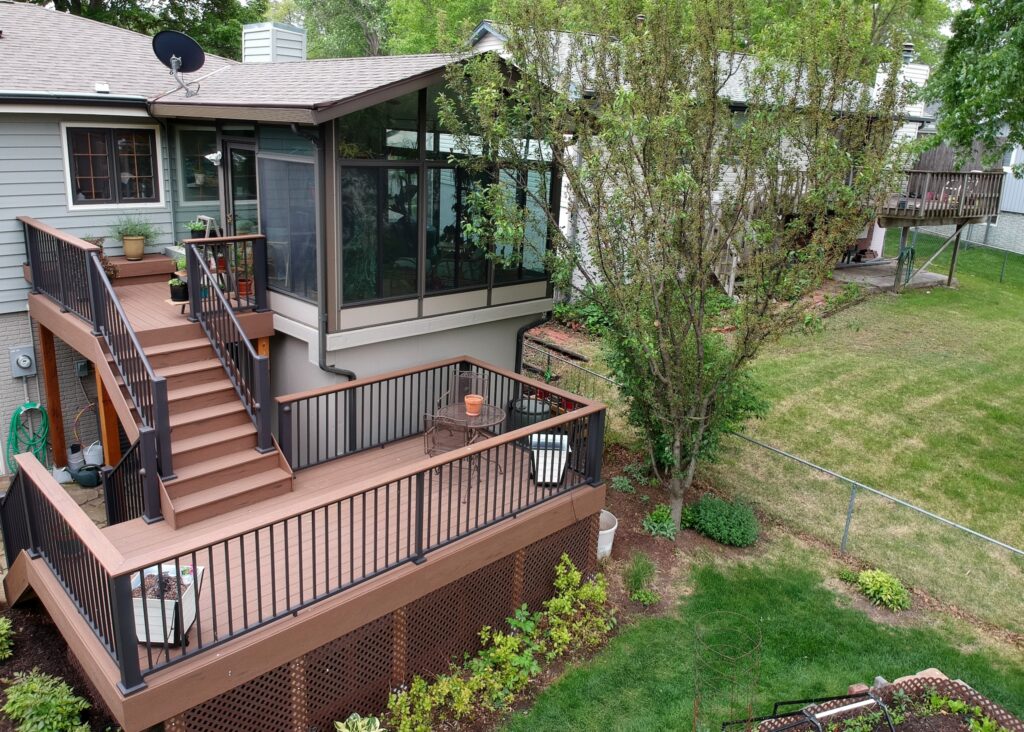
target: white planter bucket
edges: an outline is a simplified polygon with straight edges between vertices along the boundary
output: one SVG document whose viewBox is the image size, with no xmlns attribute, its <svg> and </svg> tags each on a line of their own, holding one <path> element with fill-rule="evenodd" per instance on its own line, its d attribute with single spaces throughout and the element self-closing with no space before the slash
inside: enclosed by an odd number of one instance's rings
<svg viewBox="0 0 1024 732">
<path fill-rule="evenodd" d="M 163 600 L 151 598 L 142 599 L 133 597 L 133 602 L 137 640 L 141 643 L 147 643 L 181 645 L 195 620 L 198 610 L 198 594 L 204 575 L 204 567 L 181 566 L 180 578 L 181 596 L 180 600 Z M 163 564 L 146 568 L 141 573 L 145 575 L 154 575 L 158 573 L 174 574 L 176 570 L 175 564 Z M 142 579 L 137 571 L 132 577 L 132 586 L 133 590 L 139 586 Z"/>
<path fill-rule="evenodd" d="M 104 462 L 103 448 L 100 442 L 96 441 L 83 450 L 85 465 L 97 465 L 102 466 Z"/>
<path fill-rule="evenodd" d="M 617 518 L 613 514 L 606 510 L 602 510 L 600 515 L 597 551 L 597 556 L 598 560 L 606 558 L 611 554 L 614 537 L 618 524 Z"/>
</svg>

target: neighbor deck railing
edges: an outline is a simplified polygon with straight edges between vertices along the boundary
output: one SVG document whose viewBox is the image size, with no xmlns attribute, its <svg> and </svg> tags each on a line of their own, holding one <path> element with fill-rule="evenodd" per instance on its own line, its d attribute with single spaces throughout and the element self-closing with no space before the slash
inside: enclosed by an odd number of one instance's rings
<svg viewBox="0 0 1024 732">
<path fill-rule="evenodd" d="M 878 211 L 878 216 L 926 220 L 931 219 L 963 219 L 995 216 L 999 213 L 1001 193 L 1005 174 L 1001 171 L 960 173 L 956 172 L 911 170 L 905 172 L 899 193 L 889 196 Z"/>
<path fill-rule="evenodd" d="M 330 404 L 334 394 L 362 395 L 352 401 L 373 406 L 356 433 L 348 433 L 345 410 L 309 411 L 309 434 L 332 435 L 330 451 L 318 453 L 320 463 L 403 438 L 422 426 L 421 406 L 437 403 L 434 389 L 409 390 L 416 380 L 434 378 L 439 389 L 461 369 L 483 374 L 492 402 L 510 403 L 524 396 L 545 400 L 553 416 L 523 427 L 498 426 L 493 435 L 458 450 L 396 466 L 354 487 L 348 496 L 298 495 L 284 516 L 268 521 L 243 516 L 235 534 L 210 541 L 199 538 L 172 551 L 158 546 L 124 557 L 32 455 L 17 456 L 18 474 L 0 509 L 8 560 L 12 563 L 21 551 L 43 558 L 118 668 L 126 694 L 143 686 L 147 675 L 207 651 L 403 565 L 425 561 L 432 552 L 581 487 L 600 483 L 605 406 L 466 357 L 278 399 L 292 410 L 292 438 L 300 437 L 293 417 L 315 404 Z M 548 484 L 534 478 L 547 472 L 546 458 L 531 454 L 531 436 L 564 436 L 569 452 L 564 471 Z M 163 597 L 132 596 L 156 566 L 176 578 Z M 137 497 L 139 484 L 127 477 L 114 492 L 127 501 L 116 510 L 134 514 L 144 505 Z M 146 467 L 131 454 L 122 461 L 126 477 Z M 198 592 L 187 592 L 186 570 L 199 577 Z M 195 617 L 185 644 L 180 631 Z M 297 439 L 291 439 L 288 454 L 294 459 Z M 338 482 L 344 487 L 343 464 L 339 463 Z M 382 427 L 394 417 L 399 427 Z M 315 443 L 326 449 L 327 443 L 314 436 Z M 333 441 L 340 423 L 342 439 Z"/>
</svg>

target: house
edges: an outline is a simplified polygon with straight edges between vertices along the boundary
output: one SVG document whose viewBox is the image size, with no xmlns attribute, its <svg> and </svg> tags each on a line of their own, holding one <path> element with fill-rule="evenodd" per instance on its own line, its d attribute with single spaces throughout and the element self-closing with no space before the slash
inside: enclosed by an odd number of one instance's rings
<svg viewBox="0 0 1024 732">
<path fill-rule="evenodd" d="M 389 690 L 477 648 L 480 627 L 499 623 L 523 602 L 536 606 L 552 592 L 553 567 L 563 552 L 588 573 L 595 568 L 598 515 L 605 497 L 601 476 L 604 406 L 517 374 L 517 335 L 551 308 L 551 287 L 541 259 L 549 241 L 538 226 L 515 267 L 498 266 L 463 239 L 460 221 L 468 181 L 449 162 L 452 142 L 438 121 L 434 102 L 452 58 L 439 55 L 304 61 L 300 31 L 283 25 L 246 28 L 244 63 L 212 57 L 180 87 L 152 53 L 150 38 L 34 5 L 0 2 L 0 48 L 5 76 L 0 93 L 0 297 L 5 340 L 35 356 L 24 377 L 0 374 L 9 407 L 37 394 L 49 414 L 52 461 L 63 466 L 70 443 L 102 442 L 107 525 L 94 524 L 35 455 L 14 455 L 0 517 L 9 569 L 3 583 L 9 602 L 38 597 L 68 643 L 73 659 L 123 729 L 325 729 L 348 712 L 380 710 Z M 134 216 L 160 231 L 147 257 L 128 261 L 109 229 L 123 216 Z M 189 302 L 169 303 L 168 284 L 184 255 Z M 462 398 L 468 392 L 485 396 L 480 417 L 469 421 Z M 558 171 L 543 173 L 558 207 Z M 444 444 L 441 423 L 460 435 L 458 445 Z M 102 250 L 82 237 L 107 235 Z M 202 236 L 186 225 L 206 216 Z"/>
</svg>

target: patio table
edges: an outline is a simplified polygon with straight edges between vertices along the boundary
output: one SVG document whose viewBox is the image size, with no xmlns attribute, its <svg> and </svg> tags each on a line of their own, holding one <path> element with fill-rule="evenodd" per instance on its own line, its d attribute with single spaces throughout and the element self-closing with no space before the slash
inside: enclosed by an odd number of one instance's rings
<svg viewBox="0 0 1024 732">
<path fill-rule="evenodd" d="M 482 404 L 478 415 L 467 415 L 464 403 L 453 403 L 444 406 L 437 410 L 436 415 L 454 420 L 466 426 L 471 432 L 470 444 L 475 442 L 490 429 L 502 423 L 506 417 L 505 409 L 489 404 Z"/>
</svg>

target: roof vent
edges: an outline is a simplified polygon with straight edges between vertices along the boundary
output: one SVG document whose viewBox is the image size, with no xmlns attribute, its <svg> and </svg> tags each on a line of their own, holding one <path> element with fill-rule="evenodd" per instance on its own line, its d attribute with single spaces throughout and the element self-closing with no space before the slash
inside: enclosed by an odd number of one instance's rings
<svg viewBox="0 0 1024 732">
<path fill-rule="evenodd" d="M 302 61 L 306 60 L 306 32 L 304 28 L 280 22 L 265 22 L 242 26 L 242 63 L 261 63 Z"/>
</svg>

